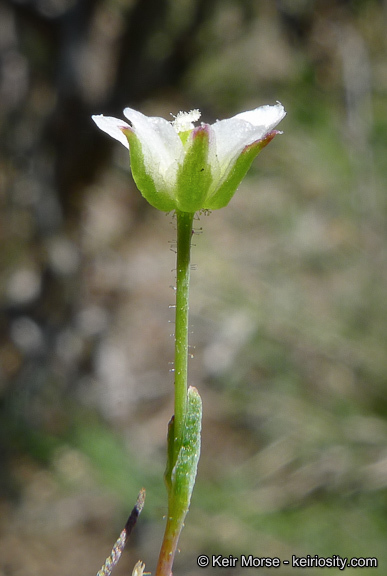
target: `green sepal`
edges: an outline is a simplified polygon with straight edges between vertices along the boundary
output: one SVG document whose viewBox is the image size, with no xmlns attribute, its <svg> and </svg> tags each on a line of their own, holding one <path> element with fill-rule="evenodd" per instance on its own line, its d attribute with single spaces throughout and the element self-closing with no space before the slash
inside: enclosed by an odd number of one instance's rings
<svg viewBox="0 0 387 576">
<path fill-rule="evenodd" d="M 219 209 L 224 207 L 228 204 L 235 193 L 239 185 L 245 176 L 253 161 L 262 149 L 273 139 L 277 132 L 273 131 L 267 135 L 265 139 L 256 142 L 246 147 L 239 156 L 227 179 L 216 191 L 212 196 L 209 196 L 203 208 L 210 210 Z"/>
<path fill-rule="evenodd" d="M 197 472 L 197 468 L 200 455 L 201 441 L 202 402 L 197 389 L 189 386 L 187 396 L 187 408 L 183 439 L 176 461 L 171 474 L 171 483 L 172 489 L 170 493 L 173 515 L 179 516 L 186 513 L 189 507 Z M 168 452 L 171 449 L 169 444 Z"/>
<path fill-rule="evenodd" d="M 189 137 L 193 142 L 187 141 L 187 147 L 183 164 L 180 167 L 177 176 L 177 207 L 180 211 L 193 213 L 204 208 L 205 200 L 212 181 L 211 167 L 208 162 L 209 140 L 209 136 L 208 127 L 204 125 L 193 130 Z"/>
<path fill-rule="evenodd" d="M 166 190 L 164 191 L 158 187 L 156 188 L 153 175 L 149 173 L 144 162 L 144 157 L 140 140 L 132 130 L 127 129 L 123 131 L 129 142 L 130 152 L 130 160 L 132 175 L 135 182 L 139 190 L 145 199 L 156 209 L 167 212 L 174 210 L 177 206 L 175 201 Z"/>
</svg>

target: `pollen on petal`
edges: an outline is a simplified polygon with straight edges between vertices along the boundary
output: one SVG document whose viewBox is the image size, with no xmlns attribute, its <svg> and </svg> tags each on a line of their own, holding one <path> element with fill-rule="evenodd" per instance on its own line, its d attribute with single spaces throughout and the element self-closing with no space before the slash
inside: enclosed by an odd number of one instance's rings
<svg viewBox="0 0 387 576">
<path fill-rule="evenodd" d="M 199 109 L 195 109 L 188 112 L 179 112 L 172 123 L 175 129 L 178 133 L 183 132 L 194 129 L 194 125 L 193 123 L 198 121 L 201 116 Z"/>
</svg>

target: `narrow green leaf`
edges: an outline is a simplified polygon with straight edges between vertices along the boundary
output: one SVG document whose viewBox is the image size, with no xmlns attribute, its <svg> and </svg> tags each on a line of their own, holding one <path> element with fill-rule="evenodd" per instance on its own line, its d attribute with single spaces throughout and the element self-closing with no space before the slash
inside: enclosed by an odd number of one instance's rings
<svg viewBox="0 0 387 576">
<path fill-rule="evenodd" d="M 175 436 L 174 431 L 174 417 L 173 415 L 168 424 L 167 443 L 167 460 L 166 467 L 164 475 L 165 482 L 167 487 L 168 495 L 170 495 L 172 486 L 172 473 L 174 464 L 173 460 Z"/>
<path fill-rule="evenodd" d="M 176 463 L 172 471 L 173 508 L 175 513 L 180 516 L 182 512 L 185 514 L 188 510 L 196 477 L 201 445 L 201 434 L 202 404 L 200 396 L 196 388 L 190 386 L 188 390 L 186 420 L 182 445 L 179 452 Z"/>
</svg>

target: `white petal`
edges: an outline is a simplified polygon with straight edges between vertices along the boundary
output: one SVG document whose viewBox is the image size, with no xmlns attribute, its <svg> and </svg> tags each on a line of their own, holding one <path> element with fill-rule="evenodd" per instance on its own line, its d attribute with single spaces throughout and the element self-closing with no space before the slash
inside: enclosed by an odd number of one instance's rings
<svg viewBox="0 0 387 576">
<path fill-rule="evenodd" d="M 286 114 L 282 105 L 278 103 L 276 106 L 263 106 L 253 110 L 241 113 L 229 119 L 220 121 L 212 125 L 215 135 L 215 141 L 216 153 L 221 169 L 222 174 L 228 171 L 229 167 L 233 165 L 239 155 L 245 147 L 261 139 L 275 127 Z"/>
<path fill-rule="evenodd" d="M 170 185 L 174 185 L 179 163 L 183 160 L 184 151 L 182 143 L 176 131 L 170 122 L 160 117 L 148 117 L 137 111 L 130 108 L 126 108 L 123 113 L 131 122 L 135 133 L 141 141 L 144 158 L 147 167 L 157 179 L 157 173 L 168 180 Z"/>
<path fill-rule="evenodd" d="M 126 137 L 122 131 L 122 129 L 130 129 L 130 127 L 125 121 L 115 118 L 102 115 L 95 115 L 91 117 L 98 127 L 112 137 L 120 142 L 129 150 L 129 145 L 128 141 Z"/>
<path fill-rule="evenodd" d="M 255 129 L 253 125 L 243 120 L 233 118 L 224 120 L 215 123 L 212 127 L 214 131 L 215 137 L 216 154 L 221 167 L 235 161 L 237 156 L 240 154 L 246 145 L 254 140 Z"/>
<path fill-rule="evenodd" d="M 254 126 L 262 129 L 262 137 L 268 132 L 272 130 L 284 117 L 286 113 L 282 105 L 278 102 L 275 106 L 268 105 L 259 107 L 253 110 L 237 114 L 234 118 L 245 120 Z"/>
</svg>

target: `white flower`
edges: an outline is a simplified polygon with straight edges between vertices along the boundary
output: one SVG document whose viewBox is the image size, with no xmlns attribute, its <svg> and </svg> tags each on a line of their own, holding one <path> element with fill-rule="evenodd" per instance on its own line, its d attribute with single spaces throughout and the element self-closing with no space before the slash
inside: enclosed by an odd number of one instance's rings
<svg viewBox="0 0 387 576">
<path fill-rule="evenodd" d="M 223 207 L 228 203 L 257 154 L 278 132 L 273 130 L 286 114 L 282 105 L 278 103 L 273 106 L 263 106 L 250 111 L 240 113 L 230 119 L 218 121 L 211 125 L 203 123 L 195 128 L 193 123 L 199 120 L 201 114 L 197 109 L 187 113 L 180 112 L 171 123 L 160 117 L 148 117 L 130 108 L 124 109 L 124 114 L 130 123 L 114 118 L 101 115 L 91 117 L 98 127 L 130 149 L 131 165 L 133 177 L 140 191 L 149 202 L 158 209 L 166 211 L 176 209 L 181 211 L 192 212 L 202 209 L 214 209 Z"/>
</svg>

